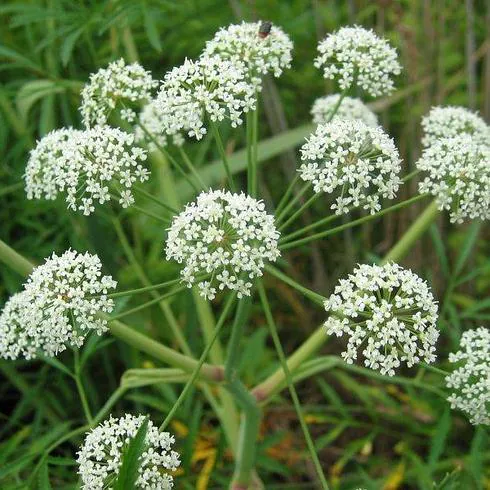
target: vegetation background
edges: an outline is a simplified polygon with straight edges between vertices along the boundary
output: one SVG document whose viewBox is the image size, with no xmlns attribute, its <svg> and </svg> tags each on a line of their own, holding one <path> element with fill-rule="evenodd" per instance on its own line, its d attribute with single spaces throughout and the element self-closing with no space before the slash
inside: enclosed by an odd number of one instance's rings
<svg viewBox="0 0 490 490">
<path fill-rule="evenodd" d="M 463 105 L 479 111 L 488 122 L 490 118 L 490 2 L 486 0 L 347 1 L 311 0 L 178 0 L 3 0 L 0 11 L 0 238 L 35 262 L 69 247 L 98 253 L 108 271 L 127 289 L 140 286 L 139 270 L 118 243 L 115 231 L 96 215 L 88 219 L 66 211 L 64 202 L 26 201 L 22 178 L 29 151 L 37 139 L 56 127 L 81 125 L 78 110 L 80 89 L 90 74 L 114 59 L 138 60 L 158 78 L 186 58 L 195 58 L 219 27 L 245 19 L 268 19 L 281 26 L 295 42 L 293 67 L 276 81 L 266 80 L 259 133 L 269 158 L 265 160 L 260 187 L 264 199 L 278 201 L 298 162 L 297 147 L 311 128 L 309 110 L 315 98 L 335 90 L 313 65 L 318 40 L 342 25 L 354 23 L 373 28 L 397 46 L 404 70 L 393 96 L 372 103 L 387 131 L 395 138 L 409 172 L 420 151 L 420 118 L 435 104 Z M 320 455 L 334 489 L 353 489 L 361 486 L 370 489 L 490 489 L 490 444 L 487 430 L 471 426 L 461 414 L 449 411 L 446 403 L 436 396 L 393 382 L 378 381 L 339 371 L 316 376 L 298 387 Z M 80 425 L 83 415 L 70 380 L 51 365 L 41 362 L 0 362 L 0 489 L 21 488 L 45 449 L 70 427 Z M 443 216 L 403 262 L 430 281 L 440 302 L 443 336 L 439 348 L 440 360 L 456 347 L 462 330 L 487 323 L 490 316 L 490 264 L 488 227 L 477 223 L 452 227 Z M 422 209 L 415 207 L 302 249 L 290 257 L 296 278 L 323 294 L 328 294 L 339 277 L 349 272 L 355 263 L 372 259 L 386 252 Z M 172 426 L 184 461 L 177 488 L 222 489 L 233 470 L 230 456 L 225 449 L 222 431 L 198 390 L 178 413 Z M 283 393 L 265 412 L 257 466 L 267 488 L 314 488 L 314 474 L 289 397 Z M 98 408 L 117 387 L 126 368 L 154 366 L 154 361 L 120 343 L 112 341 L 90 358 L 84 377 L 92 405 Z M 163 260 L 163 228 L 130 211 L 125 230 L 136 260 L 155 283 L 175 275 L 175 269 Z M 277 283 L 274 307 L 285 350 L 290 353 L 323 319 L 323 311 L 314 311 L 292 290 Z M 259 310 L 251 319 L 243 359 L 244 380 L 262 379 L 278 365 Z M 157 385 L 129 391 L 113 413 L 148 411 L 157 422 L 167 412 L 178 394 L 179 386 Z M 60 489 L 77 488 L 73 459 L 79 440 L 71 440 L 55 452 L 43 466 L 33 486 Z M 185 295 L 172 305 L 195 354 L 204 348 L 191 295 Z M 127 320 L 165 342 L 172 342 L 158 305 Z M 190 147 L 193 157 L 207 173 L 218 154 L 208 140 Z M 0 302 L 19 289 L 23 278 L 0 265 Z M 243 147 L 244 130 L 229 135 L 228 149 L 230 153 Z M 322 352 L 339 353 L 339 345 L 332 338 Z M 309 215 L 322 216 L 324 209 L 319 202 Z M 415 194 L 416 182 L 412 181 L 405 193 Z M 412 369 L 409 376 L 422 376 L 422 372 Z M 238 169 L 240 153 L 232 160 Z"/>
</svg>

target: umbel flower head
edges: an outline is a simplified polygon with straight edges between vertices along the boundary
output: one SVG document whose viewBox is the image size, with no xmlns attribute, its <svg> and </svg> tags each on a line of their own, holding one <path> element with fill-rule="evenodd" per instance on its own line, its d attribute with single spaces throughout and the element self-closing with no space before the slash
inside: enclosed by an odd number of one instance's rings
<svg viewBox="0 0 490 490">
<path fill-rule="evenodd" d="M 215 35 L 213 39 L 207 42 L 204 52 L 205 56 L 217 55 L 221 58 L 237 62 L 242 62 L 246 65 L 247 78 L 259 89 L 262 76 L 270 73 L 277 77 L 281 75 L 284 69 L 289 68 L 291 64 L 293 44 L 288 35 L 280 28 L 269 23 L 253 22 L 243 22 L 239 24 L 234 24 L 219 30 Z"/>
<path fill-rule="evenodd" d="M 264 203 L 242 193 L 237 195 L 227 191 L 219 191 L 202 192 L 193 203 L 187 205 L 184 211 L 174 218 L 169 230 L 166 249 L 167 260 L 173 259 L 184 265 L 180 275 L 190 288 L 197 281 L 202 297 L 213 300 L 218 290 L 228 289 L 237 291 L 237 296 L 249 295 L 253 278 L 261 276 L 266 261 L 274 262 L 280 255 L 278 244 L 279 233 L 276 228 L 273 216 L 266 213 Z"/>
<path fill-rule="evenodd" d="M 482 327 L 473 330 L 469 330 L 463 333 L 460 344 L 460 350 L 449 355 L 449 361 L 460 365 L 451 374 L 446 377 L 446 385 L 453 391 L 448 399 L 453 409 L 460 409 L 468 415 L 471 423 L 475 425 L 482 424 L 490 425 L 490 330 Z"/>
<path fill-rule="evenodd" d="M 135 117 L 133 106 L 146 102 L 151 98 L 151 92 L 159 83 L 152 79 L 151 73 L 147 71 L 138 63 L 126 64 L 122 58 L 111 63 L 106 67 L 91 75 L 89 83 L 84 86 L 81 93 L 81 102 L 80 111 L 82 115 L 84 125 L 88 128 L 97 125 L 107 125 L 110 114 L 117 108 L 118 103 L 122 103 L 121 117 L 131 122 Z"/>
<path fill-rule="evenodd" d="M 166 114 L 161 112 L 160 104 L 155 100 L 151 100 L 142 110 L 139 116 L 139 123 L 134 127 L 135 141 L 142 144 L 146 145 L 150 151 L 154 151 L 159 148 L 165 148 L 170 142 L 178 146 L 182 146 L 185 140 L 181 133 L 176 133 L 169 137 L 165 132 Z M 189 127 L 183 127 L 182 131 L 188 131 Z"/>
<path fill-rule="evenodd" d="M 320 124 L 301 149 L 301 158 L 303 162 L 299 170 L 302 179 L 313 184 L 314 192 L 332 193 L 337 190 L 339 194 L 331 208 L 339 215 L 348 212 L 350 206 L 361 206 L 374 214 L 381 208 L 380 197 L 394 199 L 401 182 L 398 176 L 401 169 L 399 154 L 391 138 L 379 127 L 370 127 L 360 120 L 344 120 L 335 117 L 331 123 Z"/>
<path fill-rule="evenodd" d="M 78 454 L 79 474 L 82 479 L 82 490 L 102 490 L 111 488 L 117 477 L 122 463 L 122 455 L 125 449 L 135 435 L 145 419 L 143 415 L 135 416 L 127 414 L 120 418 L 111 417 L 96 427 L 88 433 Z M 169 490 L 173 488 L 173 478 L 171 473 L 179 467 L 180 462 L 178 453 L 172 450 L 175 439 L 169 432 L 160 432 L 149 420 L 145 443 L 145 447 L 139 462 L 138 475 L 135 488 L 153 490 Z"/>
<path fill-rule="evenodd" d="M 480 219 L 484 220 L 490 218 L 490 145 L 479 145 L 469 134 L 455 137 L 436 141 L 424 150 L 421 157 L 416 164 L 417 168 L 427 173 L 425 179 L 419 183 L 419 193 L 431 193 L 435 197 L 439 209 L 450 211 L 450 221 L 454 223 L 460 223 L 467 219 Z"/>
<path fill-rule="evenodd" d="M 134 145 L 134 135 L 108 126 L 97 126 L 84 131 L 68 129 L 55 130 L 44 137 L 31 152 L 25 174 L 26 190 L 28 199 L 56 199 L 59 194 L 66 194 L 67 208 L 77 211 L 82 211 L 84 215 L 90 215 L 95 209 L 95 202 L 101 204 L 114 198 L 125 208 L 135 202 L 130 188 L 138 181 L 143 182 L 148 179 L 149 171 L 141 165 L 147 156 L 145 150 Z"/>
<path fill-rule="evenodd" d="M 355 85 L 360 87 L 373 97 L 391 93 L 394 87 L 392 76 L 397 75 L 402 71 L 397 59 L 397 52 L 386 40 L 378 37 L 372 30 L 368 30 L 358 26 L 344 27 L 326 37 L 318 46 L 319 55 L 315 60 L 315 66 L 323 69 L 324 78 L 337 80 L 341 89 L 345 90 Z"/>
<path fill-rule="evenodd" d="M 157 98 L 158 109 L 162 117 L 161 121 L 165 134 L 172 135 L 188 129 L 188 135 L 199 140 L 206 134 L 205 121 L 206 116 L 214 122 L 228 118 L 233 128 L 242 123 L 242 115 L 255 107 L 255 90 L 252 84 L 245 79 L 245 66 L 242 62 L 225 60 L 217 56 L 202 57 L 196 61 L 186 60 L 183 65 L 175 68 L 166 74 Z"/>
<path fill-rule="evenodd" d="M 344 97 L 337 109 L 335 116 L 341 119 L 354 120 L 360 120 L 370 127 L 378 127 L 378 119 L 375 113 L 373 112 L 358 98 Z M 339 100 L 340 94 L 334 94 L 316 99 L 312 107 L 311 112 L 313 118 L 313 122 L 317 124 L 322 124 L 330 122 L 332 115 Z"/>
<path fill-rule="evenodd" d="M 100 312 L 110 313 L 114 306 L 113 300 L 107 296 L 109 290 L 115 288 L 117 283 L 109 276 L 103 276 L 101 272 L 101 263 L 97 255 L 82 254 L 69 250 L 60 256 L 54 253 L 44 263 L 33 270 L 24 287 L 24 291 L 13 296 L 7 303 L 0 317 L 0 357 L 14 359 L 22 356 L 28 359 L 35 358 L 38 351 L 51 357 L 65 350 L 67 346 L 80 347 L 89 333 L 93 331 L 100 335 L 107 330 L 107 321 L 96 316 Z"/>
<path fill-rule="evenodd" d="M 479 144 L 490 145 L 490 126 L 487 125 L 484 120 L 475 113 L 463 107 L 451 106 L 445 107 L 433 107 L 428 114 L 422 120 L 422 126 L 424 133 L 422 144 L 427 147 L 441 139 L 450 138 L 466 134 L 473 137 L 474 141 Z"/>
<path fill-rule="evenodd" d="M 341 279 L 332 294 L 324 303 L 325 309 L 330 315 L 324 325 L 328 334 L 347 337 L 347 348 L 342 354 L 343 359 L 351 365 L 356 359 L 361 348 L 365 366 L 379 371 L 383 374 L 392 376 L 403 361 L 410 367 L 421 360 L 431 364 L 435 359 L 435 344 L 440 334 L 436 326 L 437 316 L 437 305 L 426 282 L 409 270 L 404 269 L 395 263 L 389 263 L 385 265 L 359 265 L 347 279 Z"/>
</svg>

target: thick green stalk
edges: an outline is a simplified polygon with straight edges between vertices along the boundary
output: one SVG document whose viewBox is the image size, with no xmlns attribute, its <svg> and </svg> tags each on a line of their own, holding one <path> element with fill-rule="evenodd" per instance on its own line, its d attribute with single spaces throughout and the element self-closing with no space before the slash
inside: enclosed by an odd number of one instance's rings
<svg viewBox="0 0 490 490">
<path fill-rule="evenodd" d="M 280 245 L 280 250 L 286 250 L 300 246 L 311 242 L 340 232 L 344 230 L 378 218 L 384 215 L 412 204 L 426 197 L 426 195 L 418 195 L 409 199 L 382 210 L 372 215 L 371 214 L 336 227 L 298 240 L 287 242 L 287 237 L 282 240 L 286 242 Z"/>
<path fill-rule="evenodd" d="M 116 320 L 110 322 L 109 327 L 112 334 L 137 349 L 161 361 L 165 362 L 174 367 L 180 368 L 187 372 L 193 372 L 197 365 L 198 361 L 190 357 L 180 353 L 162 344 Z M 223 380 L 224 376 L 224 371 L 222 367 L 211 365 L 204 363 L 198 375 L 203 379 L 212 382 L 218 382 Z"/>
<path fill-rule="evenodd" d="M 328 335 L 326 333 L 324 328 L 321 326 L 316 330 L 315 330 L 303 344 L 288 358 L 287 362 L 290 372 L 294 372 L 299 366 L 317 352 L 328 339 Z M 276 388 L 286 381 L 285 375 L 283 369 L 279 368 L 265 380 L 255 387 L 252 391 L 252 393 L 258 402 L 264 402 L 275 392 Z"/>
<path fill-rule="evenodd" d="M 7 266 L 14 270 L 23 276 L 28 276 L 32 271 L 34 265 L 10 247 L 4 242 L 0 239 L 0 261 L 4 262 Z"/>
<path fill-rule="evenodd" d="M 228 158 L 217 124 L 213 121 L 209 120 L 210 124 L 214 138 L 216 142 L 225 170 L 230 188 L 233 193 L 236 189 L 230 167 Z"/>
<path fill-rule="evenodd" d="M 259 295 L 269 328 L 288 386 L 290 393 L 304 436 L 317 474 L 323 489 L 328 490 L 328 484 L 324 475 L 322 467 L 317 454 L 316 449 L 304 417 L 303 411 L 297 394 L 283 349 L 281 344 L 276 325 L 274 321 L 266 293 L 261 281 L 258 285 Z"/>
<path fill-rule="evenodd" d="M 205 361 L 212 347 L 223 327 L 229 311 L 234 302 L 236 297 L 236 293 L 234 293 L 229 296 L 220 316 L 215 328 L 214 334 L 210 341 L 206 346 L 191 375 L 184 388 L 161 425 L 159 430 L 164 430 L 182 404 L 188 394 L 193 387 L 197 379 Z"/>
<path fill-rule="evenodd" d="M 395 262 L 403 259 L 410 250 L 413 245 L 425 232 L 440 214 L 437 205 L 436 201 L 434 201 L 428 205 L 424 212 L 420 214 L 401 238 L 385 256 L 381 263 L 385 263 L 393 261 Z"/>
</svg>

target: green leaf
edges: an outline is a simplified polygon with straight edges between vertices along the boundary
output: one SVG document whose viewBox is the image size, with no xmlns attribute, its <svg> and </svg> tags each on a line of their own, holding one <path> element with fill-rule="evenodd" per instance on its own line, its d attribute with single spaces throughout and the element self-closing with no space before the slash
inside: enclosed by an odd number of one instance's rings
<svg viewBox="0 0 490 490">
<path fill-rule="evenodd" d="M 152 12 L 146 8 L 144 10 L 144 20 L 145 30 L 148 38 L 151 44 L 158 52 L 162 52 L 162 45 L 160 39 L 160 35 Z"/>
<path fill-rule="evenodd" d="M 113 487 L 114 490 L 127 490 L 135 488 L 135 485 L 139 474 L 138 472 L 141 461 L 141 456 L 145 448 L 145 441 L 148 429 L 148 418 L 145 418 L 136 434 L 125 448 L 123 448 L 121 465 L 117 479 Z"/>
<path fill-rule="evenodd" d="M 84 32 L 85 24 L 77 29 L 67 36 L 61 46 L 60 55 L 63 66 L 67 65 L 71 57 L 75 44 L 80 36 Z"/>
<path fill-rule="evenodd" d="M 450 411 L 447 406 L 435 428 L 434 434 L 432 438 L 428 460 L 428 464 L 431 471 L 433 472 L 438 461 L 444 450 L 446 441 L 451 428 L 451 416 Z"/>
<path fill-rule="evenodd" d="M 41 490 L 52 490 L 52 487 L 50 483 L 48 463 L 45 459 L 39 470 L 38 475 L 38 489 Z"/>
<path fill-rule="evenodd" d="M 16 102 L 19 113 L 22 120 L 27 121 L 28 114 L 33 105 L 38 101 L 51 94 L 64 92 L 65 88 L 58 85 L 53 80 L 35 80 L 26 83 L 22 86 L 17 95 Z"/>
<path fill-rule="evenodd" d="M 467 236 L 459 254 L 453 273 L 456 278 L 462 271 L 466 262 L 469 257 L 478 237 L 479 232 L 481 227 L 481 223 L 477 222 L 473 222 L 470 227 L 467 233 Z"/>
</svg>

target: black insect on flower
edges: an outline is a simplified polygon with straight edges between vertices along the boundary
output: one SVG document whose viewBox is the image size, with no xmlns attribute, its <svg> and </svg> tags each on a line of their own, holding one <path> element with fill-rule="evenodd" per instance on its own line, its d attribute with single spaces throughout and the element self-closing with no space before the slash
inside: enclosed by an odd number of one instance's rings
<svg viewBox="0 0 490 490">
<path fill-rule="evenodd" d="M 258 34 L 260 38 L 265 39 L 270 33 L 272 27 L 272 23 L 269 21 L 265 21 L 261 23 Z"/>
</svg>

